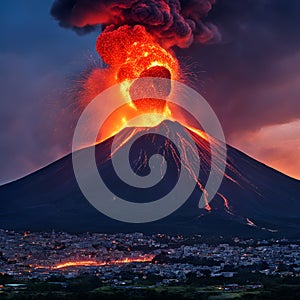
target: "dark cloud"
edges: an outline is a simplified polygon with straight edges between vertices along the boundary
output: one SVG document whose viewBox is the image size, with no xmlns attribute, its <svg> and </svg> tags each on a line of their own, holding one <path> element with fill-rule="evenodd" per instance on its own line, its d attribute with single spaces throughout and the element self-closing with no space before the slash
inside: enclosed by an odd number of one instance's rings
<svg viewBox="0 0 300 300">
<path fill-rule="evenodd" d="M 92 30 L 95 25 L 114 25 L 117 27 L 125 25 L 141 25 L 159 41 L 164 47 L 168 48 L 175 45 L 184 48 L 190 46 L 193 42 L 210 43 L 220 40 L 220 36 L 217 27 L 205 20 L 215 1 L 216 0 L 113 0 L 56 0 L 52 6 L 51 13 L 59 22 L 61 26 L 72 28 L 80 33 Z"/>
<path fill-rule="evenodd" d="M 177 54 L 182 57 L 190 56 L 196 62 L 195 67 L 191 71 L 198 74 L 199 79 L 195 86 L 204 94 L 220 117 L 230 142 L 232 142 L 231 135 L 237 132 L 253 131 L 267 125 L 285 123 L 300 118 L 300 36 L 296 29 L 300 27 L 300 2 L 296 0 L 263 0 L 259 1 L 241 0 L 219 0 L 207 19 L 217 25 L 222 35 L 223 40 L 221 44 L 203 47 L 195 45 L 188 49 L 178 50 Z"/>
</svg>

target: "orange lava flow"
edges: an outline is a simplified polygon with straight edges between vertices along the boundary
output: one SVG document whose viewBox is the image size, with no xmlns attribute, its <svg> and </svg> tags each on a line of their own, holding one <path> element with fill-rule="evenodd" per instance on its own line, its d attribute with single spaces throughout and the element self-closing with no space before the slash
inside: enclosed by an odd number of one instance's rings
<svg viewBox="0 0 300 300">
<path fill-rule="evenodd" d="M 137 262 L 151 262 L 155 256 L 156 255 L 143 255 L 145 256 L 137 257 L 128 257 L 117 260 L 109 261 L 99 261 L 91 260 L 73 261 L 69 261 L 62 263 L 57 264 L 54 266 L 49 267 L 43 266 L 36 266 L 36 268 L 44 268 L 57 269 L 61 269 L 73 267 L 78 267 L 107 266 L 112 265 L 125 264 Z"/>
<path fill-rule="evenodd" d="M 111 265 L 124 264 L 136 262 L 151 262 L 154 257 L 154 255 L 150 255 L 141 257 L 133 258 L 128 258 L 128 257 L 117 260 L 107 262 L 95 261 L 71 261 L 60 264 L 58 264 L 52 268 L 55 269 L 60 269 L 70 267 L 90 266 L 100 266 Z"/>
</svg>

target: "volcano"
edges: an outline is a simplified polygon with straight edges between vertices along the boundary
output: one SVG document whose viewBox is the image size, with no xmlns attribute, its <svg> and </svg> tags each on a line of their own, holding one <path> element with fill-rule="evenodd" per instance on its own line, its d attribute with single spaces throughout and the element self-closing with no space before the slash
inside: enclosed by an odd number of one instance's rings
<svg viewBox="0 0 300 300">
<path fill-rule="evenodd" d="M 168 233 L 195 234 L 218 236 L 267 237 L 280 237 L 299 238 L 300 226 L 300 182 L 285 175 L 255 160 L 227 144 L 227 158 L 225 175 L 219 190 L 211 202 L 205 208 L 199 208 L 198 204 L 203 190 L 197 185 L 187 201 L 177 210 L 167 217 L 154 222 L 135 224 L 118 221 L 110 218 L 95 209 L 85 198 L 79 188 L 73 171 L 71 154 L 66 156 L 43 168 L 25 177 L 0 187 L 1 210 L 0 215 L 0 228 L 16 230 L 46 231 L 50 230 L 74 232 L 103 232 L 107 233 L 120 232 Z M 137 174 L 142 176 L 149 172 L 148 158 L 155 153 L 163 153 L 168 163 L 168 167 L 164 178 L 156 185 L 147 190 L 129 187 L 116 176 L 112 167 L 111 154 L 112 137 L 96 145 L 95 153 L 98 169 L 104 182 L 121 197 L 131 202 L 143 202 L 152 201 L 169 192 L 175 185 L 180 169 L 178 165 L 178 154 L 162 135 L 147 134 L 147 128 L 125 128 L 118 135 L 123 141 L 127 141 L 136 130 L 146 133 L 133 144 L 130 156 L 132 168 Z M 193 131 L 186 129 L 192 137 L 196 144 L 202 161 L 199 179 L 204 186 L 210 169 L 209 164 L 211 154 L 209 142 L 202 136 Z M 164 121 L 155 128 L 168 127 L 172 121 Z M 78 155 L 86 150 L 78 150 Z"/>
</svg>

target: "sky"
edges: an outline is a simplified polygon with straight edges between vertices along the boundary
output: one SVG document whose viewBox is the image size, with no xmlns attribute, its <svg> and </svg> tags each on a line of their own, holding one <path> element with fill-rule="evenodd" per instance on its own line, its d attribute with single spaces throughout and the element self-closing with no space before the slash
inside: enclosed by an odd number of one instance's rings
<svg viewBox="0 0 300 300">
<path fill-rule="evenodd" d="M 296 0 L 219 0 L 208 18 L 218 27 L 223 40 L 215 45 L 194 45 L 187 49 L 176 49 L 177 56 L 184 62 L 188 62 L 190 71 L 196 73 L 198 79 L 193 83 L 211 105 L 219 117 L 229 144 L 270 166 L 292 177 L 300 179 L 300 36 L 298 32 L 300 25 L 300 2 Z M 79 36 L 73 31 L 60 27 L 49 13 L 53 0 L 2 0 L 0 14 L 0 89 L 1 93 L 0 126 L 0 184 L 19 178 L 54 161 L 70 152 L 74 122 L 76 102 L 74 92 L 81 73 L 98 59 L 95 47 L 97 32 Z"/>
</svg>

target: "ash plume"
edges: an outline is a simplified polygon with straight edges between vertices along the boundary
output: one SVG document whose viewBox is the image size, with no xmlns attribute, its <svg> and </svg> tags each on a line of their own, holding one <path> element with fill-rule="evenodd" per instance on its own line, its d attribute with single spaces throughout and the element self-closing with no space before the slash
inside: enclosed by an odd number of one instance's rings
<svg viewBox="0 0 300 300">
<path fill-rule="evenodd" d="M 204 43 L 214 43 L 220 41 L 220 33 L 215 25 L 204 21 L 216 0 L 56 0 L 51 9 L 51 13 L 54 18 L 58 20 L 60 25 L 64 27 L 71 28 L 81 34 L 88 32 L 95 29 L 97 25 L 103 25 L 105 28 L 108 24 L 117 28 L 126 25 L 132 26 L 139 25 L 144 26 L 147 31 L 165 48 L 169 48 L 176 45 L 181 48 L 188 48 L 193 42 Z"/>
</svg>

